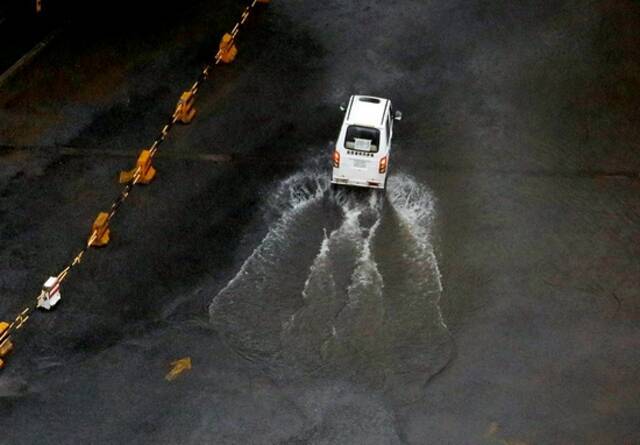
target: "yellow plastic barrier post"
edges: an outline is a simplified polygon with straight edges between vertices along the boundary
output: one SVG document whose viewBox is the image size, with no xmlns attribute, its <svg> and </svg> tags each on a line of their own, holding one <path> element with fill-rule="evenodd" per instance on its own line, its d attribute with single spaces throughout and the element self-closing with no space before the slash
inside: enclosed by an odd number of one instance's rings
<svg viewBox="0 0 640 445">
<path fill-rule="evenodd" d="M 100 247 L 104 246 L 108 244 L 110 240 L 110 230 L 108 226 L 108 213 L 104 212 L 100 212 L 93 224 L 92 228 L 92 232 L 89 239 L 89 245 L 93 247 Z"/>
<path fill-rule="evenodd" d="M 178 121 L 184 124 L 189 124 L 193 119 L 196 115 L 197 111 L 193 105 L 195 97 L 191 91 L 184 91 L 181 96 L 176 107 L 176 116 Z"/>
<path fill-rule="evenodd" d="M 13 349 L 13 345 L 11 341 L 9 336 L 5 336 L 3 340 L 0 341 L 0 369 L 4 368 L 4 362 L 3 358 L 7 356 Z M 9 326 L 9 323 L 5 322 L 0 322 L 0 338 L 3 338 L 3 335 Z"/>
<path fill-rule="evenodd" d="M 232 63 L 236 56 L 238 51 L 236 46 L 232 35 L 228 33 L 225 33 L 222 38 L 219 46 L 220 54 L 220 60 L 225 63 Z"/>
<path fill-rule="evenodd" d="M 119 177 L 119 183 L 128 183 L 137 175 L 136 183 L 145 184 L 149 184 L 154 178 L 156 174 L 156 169 L 151 164 L 151 158 L 150 151 L 144 148 L 141 152 L 136 162 L 136 167 L 131 170 L 125 171 L 121 171 Z"/>
</svg>

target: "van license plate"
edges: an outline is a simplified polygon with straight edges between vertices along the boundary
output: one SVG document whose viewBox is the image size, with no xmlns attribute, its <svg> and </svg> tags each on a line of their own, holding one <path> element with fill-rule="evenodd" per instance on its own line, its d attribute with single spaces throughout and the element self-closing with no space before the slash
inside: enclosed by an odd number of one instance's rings
<svg viewBox="0 0 640 445">
<path fill-rule="evenodd" d="M 353 163 L 354 168 L 361 169 L 366 169 L 368 164 L 368 161 L 364 160 L 354 160 Z"/>
</svg>

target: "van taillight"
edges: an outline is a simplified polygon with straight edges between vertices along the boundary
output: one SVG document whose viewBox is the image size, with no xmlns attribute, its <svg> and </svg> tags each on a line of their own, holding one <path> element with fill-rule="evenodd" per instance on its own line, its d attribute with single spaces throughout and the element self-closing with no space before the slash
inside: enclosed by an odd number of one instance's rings
<svg viewBox="0 0 640 445">
<path fill-rule="evenodd" d="M 340 154 L 336 149 L 333 154 L 332 163 L 333 167 L 335 168 L 339 168 L 340 164 Z"/>
<path fill-rule="evenodd" d="M 385 156 L 386 157 L 382 157 L 379 162 L 379 173 L 386 173 L 387 167 L 387 157 Z"/>
</svg>

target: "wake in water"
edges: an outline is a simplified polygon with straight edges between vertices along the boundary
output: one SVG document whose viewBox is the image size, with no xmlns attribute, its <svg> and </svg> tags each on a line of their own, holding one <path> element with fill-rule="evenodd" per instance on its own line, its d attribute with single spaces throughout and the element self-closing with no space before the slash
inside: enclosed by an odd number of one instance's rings
<svg viewBox="0 0 640 445">
<path fill-rule="evenodd" d="M 317 167 L 310 167 L 284 180 L 274 191 L 266 209 L 267 218 L 272 221 L 267 234 L 243 264 L 237 274 L 214 298 L 210 307 L 211 321 L 229 345 L 249 360 L 260 360 L 273 367 L 284 366 L 303 375 L 346 378 L 383 388 L 404 399 L 418 398 L 422 385 L 448 361 L 450 347 L 448 333 L 438 305 L 442 288 L 437 264 L 430 238 L 434 215 L 434 203 L 431 193 L 409 176 L 398 173 L 389 178 L 386 194 L 371 190 L 331 189 L 326 171 Z"/>
</svg>

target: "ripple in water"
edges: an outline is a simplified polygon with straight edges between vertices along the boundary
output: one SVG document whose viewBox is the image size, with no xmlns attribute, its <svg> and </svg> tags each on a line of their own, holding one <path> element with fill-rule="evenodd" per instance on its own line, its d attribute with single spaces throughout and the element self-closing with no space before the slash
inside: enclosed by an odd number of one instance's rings
<svg viewBox="0 0 640 445">
<path fill-rule="evenodd" d="M 389 177 L 386 194 L 371 190 L 331 189 L 327 171 L 317 167 L 309 167 L 283 181 L 273 193 L 266 210 L 272 222 L 266 235 L 241 267 L 237 274 L 214 298 L 210 307 L 211 321 L 230 347 L 249 360 L 258 360 L 275 369 L 287 368 L 285 375 L 310 376 L 345 379 L 379 388 L 404 401 L 420 398 L 424 384 L 448 362 L 451 348 L 449 335 L 438 305 L 442 289 L 439 271 L 431 240 L 431 233 L 435 211 L 433 197 L 429 190 L 409 176 L 399 173 Z"/>
</svg>

